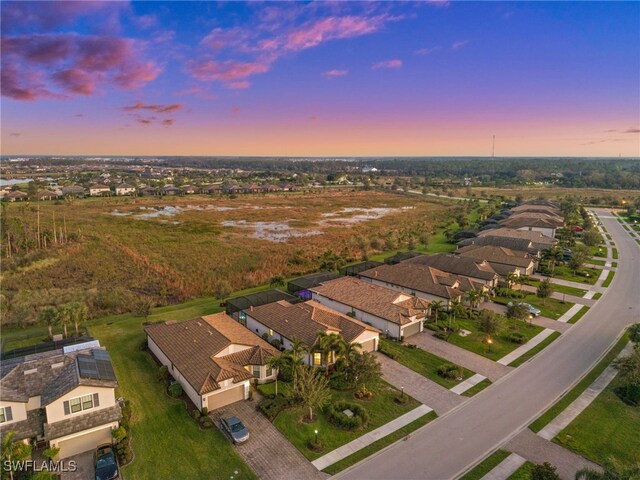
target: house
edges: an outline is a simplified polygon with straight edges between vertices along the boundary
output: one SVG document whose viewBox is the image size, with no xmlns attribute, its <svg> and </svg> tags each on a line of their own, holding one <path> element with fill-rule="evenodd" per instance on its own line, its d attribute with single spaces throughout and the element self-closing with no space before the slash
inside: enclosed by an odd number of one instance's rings
<svg viewBox="0 0 640 480">
<path fill-rule="evenodd" d="M 510 210 L 512 214 L 525 213 L 541 213 L 559 216 L 563 215 L 560 208 L 553 206 L 533 204 L 526 203 L 512 208 Z"/>
<path fill-rule="evenodd" d="M 331 309 L 313 300 L 295 304 L 283 300 L 242 311 L 245 317 L 240 320 L 248 329 L 260 335 L 266 335 L 269 341 L 277 339 L 285 349 L 291 349 L 294 340 L 302 340 L 311 350 L 318 340 L 319 332 L 341 334 L 344 340 L 350 343 L 360 343 L 362 351 L 377 351 L 379 343 L 379 330 L 373 327 L 339 312 Z M 321 366 L 327 361 L 332 364 L 336 358 L 323 359 L 321 354 L 317 352 L 310 352 L 304 360 L 308 365 Z"/>
<path fill-rule="evenodd" d="M 95 348 L 95 341 L 87 348 L 65 353 L 64 349 L 3 361 L 0 383 L 0 434 L 4 435 L 9 431 L 16 432 L 14 438 L 43 447 L 47 446 L 60 448 L 59 457 L 64 458 L 94 449 L 101 444 L 112 443 L 112 430 L 118 428 L 121 417 L 121 411 L 115 396 L 115 389 L 118 385 L 108 352 L 101 348 Z"/>
<path fill-rule="evenodd" d="M 149 349 L 162 364 L 167 366 L 169 372 L 180 385 L 198 409 L 206 408 L 210 411 L 249 397 L 250 383 L 254 379 L 260 383 L 275 379 L 277 372 L 268 366 L 269 359 L 280 354 L 278 350 L 224 313 L 219 313 L 181 322 L 156 323 L 145 328 Z"/>
<path fill-rule="evenodd" d="M 182 192 L 186 194 L 195 194 L 198 190 L 198 188 L 194 186 L 190 185 L 187 185 L 182 187 Z"/>
<path fill-rule="evenodd" d="M 92 196 L 107 196 L 111 195 L 111 191 L 110 187 L 102 184 L 94 184 L 89 187 L 89 195 Z"/>
<path fill-rule="evenodd" d="M 9 202 L 22 201 L 24 201 L 28 199 L 28 194 L 24 192 L 17 190 L 16 190 L 5 195 L 5 196 Z"/>
<path fill-rule="evenodd" d="M 66 197 L 70 197 L 81 198 L 85 196 L 85 190 L 86 189 L 81 186 L 75 185 L 70 185 L 72 186 L 63 187 L 61 193 L 62 195 Z"/>
<path fill-rule="evenodd" d="M 313 300 L 327 307 L 372 325 L 389 336 L 399 339 L 408 337 L 423 330 L 423 323 L 429 313 L 429 301 L 387 288 L 350 276 L 332 280 L 310 289 Z"/>
<path fill-rule="evenodd" d="M 162 188 L 161 190 L 163 195 L 167 195 L 171 196 L 178 195 L 182 194 L 182 189 L 175 187 L 171 185 L 168 185 L 163 187 Z"/>
<path fill-rule="evenodd" d="M 504 247 L 513 250 L 521 251 L 529 253 L 533 257 L 540 258 L 542 250 L 541 248 L 535 246 L 531 240 L 524 238 L 517 238 L 494 236 L 483 236 L 479 237 L 467 238 L 460 241 L 457 244 L 458 249 L 472 245 L 481 246 L 487 246 Z"/>
<path fill-rule="evenodd" d="M 154 196 L 158 195 L 158 191 L 156 188 L 152 187 L 144 187 L 139 190 L 139 194 L 142 196 Z"/>
<path fill-rule="evenodd" d="M 37 192 L 36 197 L 39 200 L 43 201 L 57 199 L 59 196 L 59 194 L 51 190 L 44 189 Z"/>
<path fill-rule="evenodd" d="M 453 275 L 430 266 L 413 263 L 406 261 L 394 265 L 384 264 L 357 274 L 358 278 L 376 285 L 393 289 L 406 294 L 431 301 L 443 301 L 448 310 L 452 301 L 462 301 L 464 293 L 471 290 L 482 291 L 488 291 L 488 287 L 483 283 L 475 282 L 465 277 Z"/>
<path fill-rule="evenodd" d="M 558 241 L 554 238 L 537 231 L 521 230 L 510 228 L 497 228 L 483 231 L 478 234 L 478 238 L 491 237 L 496 237 L 518 239 L 526 239 L 530 241 L 533 248 L 545 250 L 555 245 Z"/>
<path fill-rule="evenodd" d="M 133 186 L 125 183 L 120 183 L 122 184 L 118 184 L 115 188 L 115 192 L 116 196 L 122 196 L 131 195 L 135 194 L 136 190 L 137 189 Z"/>
<path fill-rule="evenodd" d="M 512 250 L 508 248 L 488 245 L 483 246 L 477 245 L 471 245 L 457 250 L 456 254 L 472 258 L 478 260 L 486 260 L 499 275 L 505 277 L 511 273 L 519 275 L 530 275 L 534 272 L 536 265 L 534 258 L 528 253 L 524 251 Z"/>
<path fill-rule="evenodd" d="M 429 266 L 456 276 L 466 277 L 475 282 L 484 284 L 491 288 L 497 286 L 499 277 L 488 262 L 467 257 L 462 257 L 457 255 L 441 253 L 443 254 L 423 255 L 406 260 L 405 262 Z"/>
<path fill-rule="evenodd" d="M 564 222 L 561 217 L 544 213 L 526 212 L 514 214 L 498 223 L 504 227 L 520 230 L 536 231 L 553 238 L 555 237 L 556 229 L 563 226 Z"/>
</svg>

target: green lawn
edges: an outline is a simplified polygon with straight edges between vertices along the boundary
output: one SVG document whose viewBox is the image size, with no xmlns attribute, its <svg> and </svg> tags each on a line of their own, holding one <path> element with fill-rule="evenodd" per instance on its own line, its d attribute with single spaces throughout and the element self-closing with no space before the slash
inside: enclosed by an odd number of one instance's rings
<svg viewBox="0 0 640 480">
<path fill-rule="evenodd" d="M 596 300 L 602 297 L 602 293 L 598 292 L 597 293 L 596 292 L 592 298 L 595 300 Z"/>
<path fill-rule="evenodd" d="M 611 283 L 615 274 L 615 273 L 612 269 L 608 274 L 602 285 L 604 288 L 608 287 Z"/>
<path fill-rule="evenodd" d="M 493 342 L 490 350 L 485 342 L 487 335 L 479 330 L 475 322 L 470 320 L 456 320 L 457 323 L 460 328 L 472 332 L 466 336 L 462 336 L 458 333 L 454 333 L 449 336 L 448 342 L 455 345 L 483 356 L 493 360 L 498 360 L 521 345 L 508 340 L 508 335 L 513 332 L 516 331 L 525 335 L 528 341 L 544 329 L 535 325 L 530 325 L 524 322 L 505 321 L 502 331 L 492 337 Z M 433 328 L 432 323 L 429 327 Z"/>
<path fill-rule="evenodd" d="M 510 452 L 502 450 L 498 450 L 484 460 L 458 480 L 480 480 L 488 473 L 510 455 Z"/>
<path fill-rule="evenodd" d="M 412 348 L 407 345 L 385 339 L 380 339 L 380 348 L 397 356 L 396 361 L 429 379 L 449 389 L 457 385 L 461 381 L 457 380 L 451 380 L 443 378 L 437 374 L 437 369 L 442 365 L 452 363 L 442 358 L 417 347 Z M 469 370 L 464 369 L 463 380 L 470 377 L 475 373 Z"/>
<path fill-rule="evenodd" d="M 588 262 L 594 265 L 605 266 L 605 260 L 594 258 L 593 258 L 588 261 Z"/>
<path fill-rule="evenodd" d="M 554 292 L 563 293 L 570 295 L 581 297 L 585 295 L 588 290 L 574 287 L 556 284 L 552 283 L 551 285 Z M 537 279 L 529 279 L 525 284 L 533 286 L 537 288 L 541 281 Z M 604 266 L 604 260 L 603 263 Z M 552 279 L 549 280 L 552 281 Z"/>
<path fill-rule="evenodd" d="M 316 421 L 312 423 L 306 423 L 302 421 L 303 416 L 308 415 L 308 409 L 302 406 L 297 406 L 284 410 L 278 414 L 273 423 L 284 436 L 309 460 L 314 460 L 363 435 L 418 407 L 421 403 L 406 395 L 407 402 L 399 405 L 394 399 L 400 396 L 400 392 L 385 382 L 381 382 L 380 386 L 370 389 L 375 393 L 371 400 L 358 400 L 353 397 L 353 390 L 341 391 L 332 390 L 332 401 L 342 400 L 358 404 L 366 408 L 369 415 L 369 423 L 366 429 L 354 431 L 343 430 L 331 424 L 321 411 L 315 412 Z M 313 438 L 316 428 L 319 432 L 318 437 L 324 446 L 323 452 L 314 452 L 307 447 L 307 443 Z M 269 394 L 273 391 L 270 386 L 266 391 L 261 385 L 260 390 Z M 286 388 L 284 382 L 279 382 L 279 388 Z"/>
<path fill-rule="evenodd" d="M 587 312 L 590 308 L 588 306 L 584 306 L 567 322 L 571 324 L 577 323 L 577 321 L 581 319 Z"/>
<path fill-rule="evenodd" d="M 532 462 L 527 461 L 510 476 L 509 475 L 508 480 L 531 480 L 531 474 L 535 466 Z"/>
<path fill-rule="evenodd" d="M 617 248 L 613 248 L 612 251 L 612 258 L 614 259 L 618 259 L 618 252 Z"/>
<path fill-rule="evenodd" d="M 600 269 L 585 267 L 583 267 L 578 271 L 584 274 L 588 273 L 588 277 L 583 275 L 575 274 L 567 265 L 560 265 L 555 268 L 553 277 L 551 281 L 555 278 L 573 282 L 584 283 L 591 285 L 595 283 L 600 273 Z"/>
<path fill-rule="evenodd" d="M 532 431 L 537 432 L 543 428 L 552 420 L 563 411 L 577 398 L 585 391 L 616 357 L 628 342 L 628 334 L 625 333 L 622 337 L 596 366 L 572 389 L 558 400 L 555 404 L 529 426 Z"/>
<path fill-rule="evenodd" d="M 466 391 L 462 393 L 462 395 L 467 397 L 471 397 L 483 390 L 491 385 L 491 381 L 490 380 L 485 378 L 485 379 Z"/>
<path fill-rule="evenodd" d="M 437 418 L 437 415 L 432 411 L 390 434 L 378 440 L 364 448 L 332 465 L 324 469 L 323 472 L 333 475 L 353 465 L 399 440 L 403 438 Z"/>
<path fill-rule="evenodd" d="M 616 396 L 613 390 L 619 384 L 615 380 L 566 428 L 559 435 L 555 437 L 553 441 L 597 463 L 602 464 L 609 459 L 613 459 L 630 466 L 640 460 L 640 409 L 625 404 Z"/>
<path fill-rule="evenodd" d="M 494 302 L 506 305 L 510 302 L 522 302 L 527 303 L 541 310 L 541 315 L 551 319 L 556 320 L 569 310 L 573 304 L 569 302 L 564 302 L 560 300 L 552 298 L 542 299 L 537 297 L 535 293 L 528 293 L 523 299 L 514 299 L 507 297 L 494 297 Z"/>
<path fill-rule="evenodd" d="M 509 364 L 509 366 L 516 367 L 522 364 L 534 356 L 545 348 L 554 341 L 560 336 L 560 332 L 553 332 L 552 334 L 535 347 L 531 349 L 521 356 Z"/>
</svg>

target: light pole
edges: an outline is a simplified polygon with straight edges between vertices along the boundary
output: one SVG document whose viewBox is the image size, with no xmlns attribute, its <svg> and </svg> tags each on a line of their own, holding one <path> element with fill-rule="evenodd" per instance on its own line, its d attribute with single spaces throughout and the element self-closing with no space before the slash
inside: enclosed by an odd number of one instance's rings
<svg viewBox="0 0 640 480">
<path fill-rule="evenodd" d="M 318 441 L 318 430 L 316 429 L 314 430 L 315 436 L 315 442 L 317 445 Z"/>
<path fill-rule="evenodd" d="M 401 398 L 404 399 L 404 388 L 402 385 L 401 390 Z"/>
</svg>

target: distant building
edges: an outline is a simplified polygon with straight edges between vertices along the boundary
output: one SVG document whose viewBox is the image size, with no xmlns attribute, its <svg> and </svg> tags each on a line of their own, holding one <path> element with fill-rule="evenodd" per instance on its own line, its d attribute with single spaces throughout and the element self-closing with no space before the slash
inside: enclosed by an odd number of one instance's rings
<svg viewBox="0 0 640 480">
<path fill-rule="evenodd" d="M 57 199 L 59 196 L 59 194 L 53 191 L 49 190 L 42 190 L 37 192 L 36 196 L 38 200 L 42 200 L 43 201 Z"/>
<path fill-rule="evenodd" d="M 85 196 L 85 190 L 86 189 L 81 186 L 76 185 L 72 185 L 72 186 L 63 187 L 61 192 L 63 196 L 68 197 L 70 197 L 81 198 Z"/>
<path fill-rule="evenodd" d="M 108 186 L 100 184 L 96 184 L 89 187 L 89 195 L 92 196 L 107 196 L 111 194 L 111 190 Z"/>
<path fill-rule="evenodd" d="M 137 189 L 133 186 L 125 183 L 121 183 L 115 187 L 115 192 L 116 196 L 124 196 L 131 195 L 135 194 L 136 190 Z"/>
<path fill-rule="evenodd" d="M 18 190 L 16 191 L 10 192 L 7 194 L 5 196 L 9 202 L 22 201 L 27 200 L 28 198 L 28 194 L 24 192 Z"/>
</svg>

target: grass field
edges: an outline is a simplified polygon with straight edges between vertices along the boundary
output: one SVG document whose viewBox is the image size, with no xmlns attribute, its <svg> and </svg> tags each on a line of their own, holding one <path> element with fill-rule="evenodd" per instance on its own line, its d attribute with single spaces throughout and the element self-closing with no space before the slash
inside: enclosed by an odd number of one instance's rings
<svg viewBox="0 0 640 480">
<path fill-rule="evenodd" d="M 508 365 L 512 367 L 517 367 L 536 355 L 554 341 L 561 335 L 559 332 L 553 332 L 552 334 L 536 346 L 528 351 L 523 355 L 518 358 Z"/>
<path fill-rule="evenodd" d="M 600 270 L 596 268 L 582 267 L 579 271 L 584 273 L 588 273 L 589 277 L 574 273 L 568 266 L 560 265 L 556 267 L 553 277 L 550 279 L 557 278 L 563 280 L 593 285 L 597 280 L 600 273 Z"/>
<path fill-rule="evenodd" d="M 514 299 L 507 297 L 494 297 L 494 302 L 506 305 L 510 302 L 522 302 L 527 303 L 537 308 L 541 311 L 541 315 L 551 319 L 556 320 L 569 310 L 573 304 L 568 302 L 552 298 L 542 299 L 537 297 L 535 293 L 529 293 L 523 298 Z"/>
<path fill-rule="evenodd" d="M 235 198 L 202 196 L 149 198 L 145 197 L 115 197 L 69 202 L 44 202 L 39 205 L 41 230 L 51 235 L 55 215 L 57 230 L 64 224 L 72 240 L 66 245 L 3 259 L 2 279 L 3 287 L 2 322 L 31 323 L 39 306 L 78 300 L 87 302 L 93 316 L 130 311 L 140 298 L 150 299 L 157 305 L 172 304 L 203 296 L 225 297 L 234 291 L 267 283 L 275 274 L 288 277 L 318 270 L 324 252 L 330 250 L 346 261 L 353 261 L 382 252 L 418 245 L 421 234 L 433 236 L 424 251 L 442 251 L 453 248 L 434 225 L 448 220 L 445 214 L 451 207 L 432 199 L 370 191 L 366 192 L 323 192 L 312 194 L 268 195 L 248 195 Z M 2 208 L 3 219 L 15 236 L 35 230 L 38 211 L 32 203 L 15 203 Z"/>
<path fill-rule="evenodd" d="M 554 292 L 563 293 L 570 295 L 582 297 L 587 291 L 586 289 L 582 289 L 569 286 L 561 285 L 552 283 L 551 285 Z M 537 279 L 529 279 L 525 284 L 537 287 L 542 282 Z"/>
<path fill-rule="evenodd" d="M 531 476 L 533 469 L 535 466 L 532 462 L 527 461 L 510 476 L 509 475 L 508 480 L 531 480 Z"/>
<path fill-rule="evenodd" d="M 613 390 L 619 383 L 615 379 L 572 423 L 553 439 L 554 442 L 566 447 L 595 462 L 601 464 L 608 460 L 616 460 L 624 465 L 630 466 L 636 464 L 640 459 L 640 409 L 625 404 L 616 396 Z"/>
<path fill-rule="evenodd" d="M 498 450 L 484 460 L 475 467 L 459 479 L 462 480 L 480 480 L 488 473 L 510 455 L 509 452 L 502 450 Z"/>
<path fill-rule="evenodd" d="M 398 362 L 416 372 L 448 389 L 453 387 L 462 381 L 445 379 L 437 374 L 438 367 L 451 363 L 444 359 L 417 347 L 413 348 L 406 345 L 384 339 L 380 339 L 380 346 L 384 351 L 389 352 L 395 355 Z M 470 377 L 475 373 L 464 368 L 463 380 Z"/>
<path fill-rule="evenodd" d="M 607 367 L 616 357 L 629 341 L 628 334 L 624 334 L 621 338 L 597 365 L 572 389 L 558 400 L 555 404 L 529 426 L 532 431 L 537 432 L 543 428 L 552 420 L 563 411 L 590 386 L 593 382 Z"/>
<path fill-rule="evenodd" d="M 584 306 L 567 322 L 571 324 L 577 323 L 587 312 L 588 312 L 589 308 L 588 306 Z M 594 294 L 594 299 L 596 298 Z"/>
</svg>

